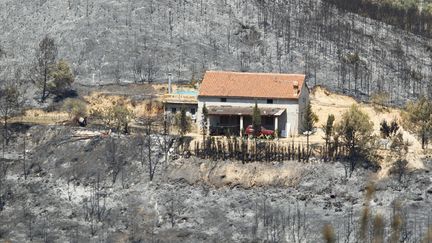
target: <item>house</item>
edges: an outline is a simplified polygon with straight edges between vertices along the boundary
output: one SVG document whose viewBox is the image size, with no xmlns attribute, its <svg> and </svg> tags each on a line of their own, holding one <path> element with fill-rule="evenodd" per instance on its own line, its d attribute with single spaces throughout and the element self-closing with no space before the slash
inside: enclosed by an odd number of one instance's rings
<svg viewBox="0 0 432 243">
<path fill-rule="evenodd" d="M 201 130 L 202 122 L 202 109 L 205 103 L 208 110 L 208 122 L 210 130 L 209 132 L 213 134 L 221 134 L 225 133 L 238 134 L 249 125 L 252 125 L 252 118 L 253 108 L 256 102 L 261 112 L 262 119 L 262 126 L 279 132 L 282 137 L 299 134 L 302 130 L 303 118 L 304 111 L 309 98 L 309 90 L 305 81 L 305 75 L 301 74 L 252 73 L 215 71 L 207 71 L 199 89 L 198 100 L 197 122 L 199 130 Z"/>
</svg>

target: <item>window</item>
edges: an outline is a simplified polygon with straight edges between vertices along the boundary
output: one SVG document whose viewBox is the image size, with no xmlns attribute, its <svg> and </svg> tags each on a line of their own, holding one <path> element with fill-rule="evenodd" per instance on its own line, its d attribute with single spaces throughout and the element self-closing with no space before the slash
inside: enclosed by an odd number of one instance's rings
<svg viewBox="0 0 432 243">
<path fill-rule="evenodd" d="M 227 102 L 227 99 L 225 98 L 221 98 L 221 102 Z"/>
<path fill-rule="evenodd" d="M 267 99 L 267 104 L 273 104 L 273 99 Z"/>
<path fill-rule="evenodd" d="M 177 111 L 175 107 L 174 107 L 171 109 L 172 113 L 176 113 L 176 111 Z"/>
<path fill-rule="evenodd" d="M 196 111 L 196 109 L 195 108 L 191 108 L 191 114 L 195 115 Z"/>
</svg>

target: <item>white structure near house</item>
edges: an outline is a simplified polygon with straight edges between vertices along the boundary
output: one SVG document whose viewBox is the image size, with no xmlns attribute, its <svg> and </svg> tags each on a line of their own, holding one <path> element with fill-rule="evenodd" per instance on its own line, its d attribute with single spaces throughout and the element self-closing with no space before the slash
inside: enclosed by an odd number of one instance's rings
<svg viewBox="0 0 432 243">
<path fill-rule="evenodd" d="M 198 98 L 197 123 L 201 131 L 202 109 L 205 103 L 209 113 L 208 122 L 211 134 L 221 134 L 225 133 L 238 134 L 249 125 L 252 125 L 252 118 L 253 108 L 256 101 L 261 112 L 263 127 L 279 131 L 282 137 L 286 137 L 299 134 L 302 130 L 303 118 L 304 111 L 309 98 L 309 90 L 305 81 L 305 75 L 298 74 L 254 73 L 213 71 L 207 71 L 200 86 Z"/>
<path fill-rule="evenodd" d="M 170 94 L 165 94 L 162 98 L 163 103 L 165 108 L 165 114 L 169 114 L 174 115 L 178 113 L 183 109 L 185 109 L 187 115 L 191 118 L 193 122 L 196 122 L 197 102 L 197 91 L 186 90 L 188 91 L 178 91 L 174 93 Z"/>
</svg>

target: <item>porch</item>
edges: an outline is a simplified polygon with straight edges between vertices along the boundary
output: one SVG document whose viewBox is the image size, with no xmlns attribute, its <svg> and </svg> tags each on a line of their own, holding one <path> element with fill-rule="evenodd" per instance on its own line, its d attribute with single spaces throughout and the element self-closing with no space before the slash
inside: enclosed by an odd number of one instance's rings
<svg viewBox="0 0 432 243">
<path fill-rule="evenodd" d="M 209 117 L 208 116 L 209 131 L 210 135 L 241 135 L 240 133 L 246 129 L 250 125 L 252 125 L 252 121 L 253 107 L 219 106 L 221 107 L 208 107 L 208 111 Z M 281 108 L 260 108 L 262 126 L 267 129 L 280 131 L 279 128 L 285 128 L 286 118 L 286 114 L 285 109 Z"/>
</svg>

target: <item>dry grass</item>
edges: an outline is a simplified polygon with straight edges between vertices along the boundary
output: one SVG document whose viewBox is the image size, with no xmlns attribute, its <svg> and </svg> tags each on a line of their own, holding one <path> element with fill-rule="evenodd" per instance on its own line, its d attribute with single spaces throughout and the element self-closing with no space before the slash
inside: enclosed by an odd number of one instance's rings
<svg viewBox="0 0 432 243">
<path fill-rule="evenodd" d="M 358 105 L 361 109 L 363 111 L 368 114 L 374 125 L 374 134 L 380 136 L 380 123 L 384 120 L 391 121 L 395 119 L 401 124 L 401 109 L 390 108 L 381 110 L 375 109 L 372 105 L 358 102 L 351 97 L 346 96 L 333 93 L 321 87 L 315 87 L 311 93 L 311 102 L 313 110 L 319 118 L 319 121 L 316 126 L 320 128 L 326 123 L 328 115 L 333 114 L 335 117 L 335 124 L 341 120 L 342 114 L 350 108 L 354 104 Z M 409 152 L 407 158 L 409 162 L 408 167 L 411 169 L 423 169 L 424 167 L 422 160 L 424 152 L 421 148 L 421 144 L 415 136 L 401 128 L 404 139 L 410 143 Z M 379 152 L 380 155 L 388 159 L 381 161 L 382 169 L 379 174 L 380 179 L 388 175 L 391 164 L 388 158 L 388 150 L 382 148 Z M 322 130 L 318 129 L 317 133 L 311 136 L 311 143 L 316 143 L 320 144 L 324 143 L 324 134 Z M 302 136 L 298 139 L 302 141 L 306 138 Z"/>
<path fill-rule="evenodd" d="M 85 96 L 84 99 L 88 104 L 89 111 L 96 110 L 106 110 L 111 107 L 117 105 L 125 105 L 128 109 L 132 110 L 136 117 L 149 116 L 155 116 L 163 112 L 162 104 L 157 100 L 146 100 L 138 102 L 137 101 L 133 101 L 127 97 L 123 96 L 115 95 L 109 95 L 102 93 L 96 92 L 92 92 L 89 96 Z"/>
<path fill-rule="evenodd" d="M 52 125 L 65 122 L 66 121 L 70 120 L 69 114 L 64 112 L 46 112 L 40 109 L 31 109 L 26 111 L 25 111 L 23 115 L 21 116 L 15 117 L 10 120 L 10 122 L 31 123 L 47 125 Z"/>
<path fill-rule="evenodd" d="M 332 243 L 336 242 L 336 237 L 334 231 L 334 230 L 331 224 L 326 224 L 323 228 L 322 232 L 324 241 L 326 243 Z"/>
</svg>

